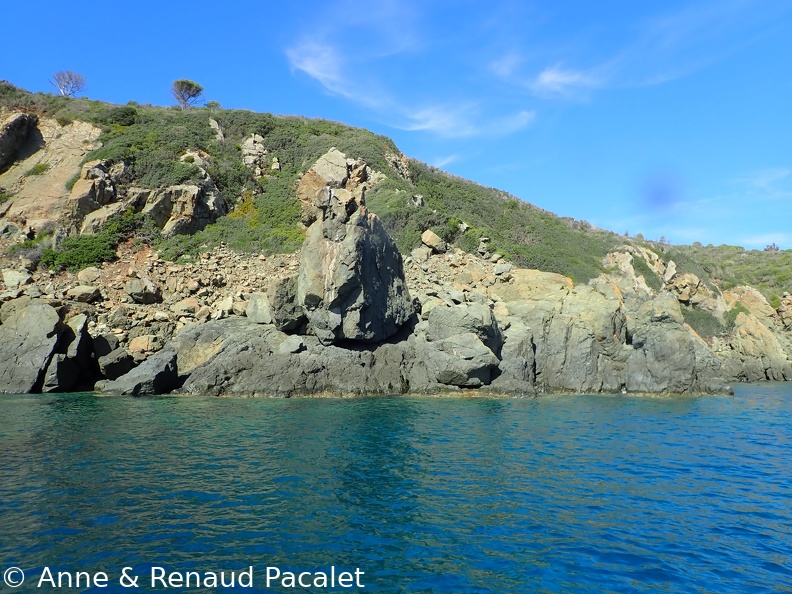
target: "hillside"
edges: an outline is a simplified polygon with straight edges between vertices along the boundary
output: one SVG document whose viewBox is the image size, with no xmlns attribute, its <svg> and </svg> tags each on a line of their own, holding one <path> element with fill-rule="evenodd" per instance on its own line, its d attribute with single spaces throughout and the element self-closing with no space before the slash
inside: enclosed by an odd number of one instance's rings
<svg viewBox="0 0 792 594">
<path fill-rule="evenodd" d="M 2 83 L 0 95 L 0 390 L 12 393 L 93 389 L 122 393 L 264 394 L 268 395 L 400 393 L 475 388 L 522 395 L 548 391 L 631 393 L 729 393 L 731 381 L 792 380 L 792 297 L 787 292 L 790 252 L 751 252 L 727 246 L 673 246 L 625 237 L 547 212 L 500 191 L 484 187 L 405 157 L 390 139 L 338 123 L 208 107 L 183 110 L 131 104 L 122 106 L 28 93 Z"/>
<path fill-rule="evenodd" d="M 0 83 L 0 108 L 6 113 L 22 111 L 35 114 L 56 126 L 53 136 L 64 135 L 82 121 L 98 129 L 97 138 L 87 142 L 82 162 L 124 163 L 122 185 L 146 190 L 199 182 L 204 174 L 194 159 L 198 159 L 226 206 L 226 211 L 198 229 L 163 237 L 153 225 L 146 226 L 144 238 L 155 245 L 163 258 L 174 260 L 224 243 L 233 250 L 268 254 L 294 252 L 301 244 L 303 235 L 297 193 L 298 180 L 317 159 L 333 146 L 353 159 L 360 159 L 387 178 L 365 194 L 368 207 L 379 216 L 405 256 L 420 243 L 420 234 L 427 228 L 467 252 L 475 253 L 481 237 L 489 237 L 489 250 L 520 266 L 563 274 L 582 284 L 603 272 L 603 256 L 621 244 L 649 247 L 675 261 L 680 272 L 689 272 L 722 289 L 745 284 L 755 285 L 775 307 L 790 284 L 792 251 L 777 253 L 745 250 L 737 247 L 669 246 L 629 238 L 592 227 L 588 223 L 559 217 L 495 189 L 484 187 L 404 157 L 390 139 L 334 122 L 218 108 L 173 109 L 129 103 L 123 106 L 88 100 L 25 92 L 7 83 Z M 79 169 L 75 167 L 63 187 L 64 199 L 78 182 Z M 0 189 L 0 202 L 14 202 L 14 187 Z M 50 165 L 24 162 L 29 169 Z"/>
</svg>

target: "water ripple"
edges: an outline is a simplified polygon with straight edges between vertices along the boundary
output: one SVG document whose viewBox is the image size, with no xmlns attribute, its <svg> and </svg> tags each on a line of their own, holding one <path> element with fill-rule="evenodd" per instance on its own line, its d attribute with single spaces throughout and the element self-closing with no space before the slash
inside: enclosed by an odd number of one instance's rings
<svg viewBox="0 0 792 594">
<path fill-rule="evenodd" d="M 348 400 L 247 400 L 164 398 L 101 398 L 85 395 L 4 396 L 0 444 L 0 562 L 25 568 L 33 576 L 45 566 L 96 571 L 132 566 L 142 575 L 155 564 L 184 572 L 256 567 L 260 592 L 266 566 L 312 571 L 333 566 L 366 570 L 366 592 L 792 592 L 792 469 L 792 391 L 788 385 L 742 387 L 735 398 L 648 399 L 593 396 L 550 397 L 534 400 L 385 398 Z"/>
</svg>

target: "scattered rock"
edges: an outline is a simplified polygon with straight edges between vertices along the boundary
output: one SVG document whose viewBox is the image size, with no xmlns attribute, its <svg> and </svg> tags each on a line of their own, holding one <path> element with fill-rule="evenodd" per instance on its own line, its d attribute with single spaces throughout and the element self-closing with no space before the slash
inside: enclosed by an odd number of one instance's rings
<svg viewBox="0 0 792 594">
<path fill-rule="evenodd" d="M 90 285 L 94 283 L 99 280 L 101 276 L 101 272 L 98 268 L 94 267 L 88 267 L 78 272 L 77 277 L 78 281 L 85 285 Z"/>
<path fill-rule="evenodd" d="M 84 285 L 79 285 L 72 288 L 67 291 L 67 298 L 83 303 L 91 303 L 100 299 L 101 299 L 101 292 L 97 287 Z"/>
<path fill-rule="evenodd" d="M 435 252 L 440 253 L 445 253 L 448 248 L 447 244 L 439 236 L 429 229 L 426 229 L 421 236 L 421 240 L 423 244 L 430 248 Z"/>
<path fill-rule="evenodd" d="M 142 304 L 151 304 L 160 302 L 162 299 L 161 290 L 149 278 L 134 278 L 126 283 L 125 288 L 126 293 L 131 297 L 134 302 Z"/>
<path fill-rule="evenodd" d="M 29 285 L 32 281 L 32 275 L 26 270 L 3 269 L 2 272 L 3 282 L 8 289 L 16 289 L 22 286 Z"/>
<path fill-rule="evenodd" d="M 115 380 L 131 371 L 134 366 L 134 358 L 123 348 L 116 348 L 108 353 L 97 357 L 100 370 L 102 376 L 108 380 Z"/>
<path fill-rule="evenodd" d="M 245 313 L 247 317 L 251 322 L 259 324 L 271 324 L 273 319 L 267 294 L 263 293 L 252 293 L 248 302 Z"/>
</svg>

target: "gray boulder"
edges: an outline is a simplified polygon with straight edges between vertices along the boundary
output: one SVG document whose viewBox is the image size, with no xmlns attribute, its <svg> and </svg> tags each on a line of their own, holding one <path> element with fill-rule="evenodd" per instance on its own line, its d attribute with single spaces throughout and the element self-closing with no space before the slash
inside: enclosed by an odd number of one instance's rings
<svg viewBox="0 0 792 594">
<path fill-rule="evenodd" d="M 0 171 L 13 162 L 15 156 L 27 139 L 29 134 L 35 127 L 38 120 L 36 116 L 32 114 L 17 113 L 11 115 L 3 120 L 0 124 Z"/>
<path fill-rule="evenodd" d="M 137 303 L 144 304 L 151 304 L 160 302 L 162 300 L 161 289 L 153 283 L 150 279 L 144 278 L 134 278 L 126 283 L 125 288 L 126 293 Z"/>
<path fill-rule="evenodd" d="M 316 335 L 324 345 L 344 340 L 351 340 L 370 343 L 383 341 L 392 336 L 412 316 L 412 306 L 404 275 L 402 259 L 396 246 L 383 227 L 378 217 L 360 205 L 349 195 L 340 196 L 328 190 L 327 201 L 320 205 L 321 216 L 309 227 L 301 255 L 300 270 L 297 285 L 297 298 L 308 319 L 309 331 Z"/>
<path fill-rule="evenodd" d="M 624 362 L 623 349 L 626 343 L 626 319 L 624 309 L 620 300 L 608 297 L 594 288 L 583 286 L 574 288 L 554 309 L 542 325 L 532 327 L 544 330 L 541 337 L 537 339 L 536 354 L 537 381 L 550 388 L 583 392 L 616 392 L 621 391 Z"/>
<path fill-rule="evenodd" d="M 101 292 L 96 286 L 79 285 L 72 288 L 67 291 L 67 297 L 76 301 L 84 303 L 90 303 L 101 299 Z"/>
<path fill-rule="evenodd" d="M 421 391 L 434 388 L 440 385 L 474 388 L 489 384 L 500 362 L 490 348 L 483 343 L 476 334 L 472 333 L 457 334 L 441 340 L 429 342 L 420 337 L 415 340 L 412 364 L 408 376 L 411 389 Z"/>
<path fill-rule="evenodd" d="M 8 289 L 16 289 L 29 284 L 32 282 L 32 275 L 26 270 L 3 269 L 2 272 L 3 281 Z"/>
<path fill-rule="evenodd" d="M 245 312 L 246 317 L 253 323 L 262 324 L 272 324 L 272 317 L 269 300 L 267 294 L 263 293 L 251 293 Z"/>
<path fill-rule="evenodd" d="M 45 373 L 55 353 L 63 326 L 55 309 L 43 303 L 33 302 L 17 311 L 0 325 L 0 393 L 28 393 L 42 391 Z"/>
<path fill-rule="evenodd" d="M 131 371 L 135 367 L 134 358 L 122 347 L 98 356 L 98 365 L 102 376 L 109 380 L 115 380 Z"/>
<path fill-rule="evenodd" d="M 119 347 L 119 339 L 114 333 L 104 333 L 93 338 L 93 349 L 97 357 L 103 357 Z"/>
<path fill-rule="evenodd" d="M 536 346 L 532 329 L 521 322 L 515 320 L 504 333 L 504 340 L 501 352 L 502 359 L 499 364 L 499 373 L 490 386 L 496 389 L 507 392 L 524 393 L 532 393 L 536 384 Z"/>
<path fill-rule="evenodd" d="M 497 322 L 488 306 L 481 304 L 473 304 L 469 305 L 459 305 L 451 307 L 436 307 L 429 312 L 427 318 L 428 326 L 425 332 L 427 341 L 437 341 L 461 334 L 472 333 L 497 356 L 500 354 L 503 338 Z"/>
<path fill-rule="evenodd" d="M 297 297 L 297 289 L 298 279 L 297 275 L 274 280 L 269 286 L 267 293 L 273 323 L 277 329 L 286 332 L 299 330 L 305 323 L 305 315 Z"/>
<path fill-rule="evenodd" d="M 165 394 L 176 388 L 180 382 L 177 369 L 177 354 L 170 350 L 158 352 L 147 359 L 137 367 L 114 380 L 97 382 L 95 389 L 101 392 L 111 394 L 136 396 Z"/>
<path fill-rule="evenodd" d="M 54 355 L 46 370 L 42 391 L 44 393 L 60 392 L 67 391 L 77 385 L 80 379 L 80 369 L 76 362 L 65 355 L 59 353 Z"/>
</svg>

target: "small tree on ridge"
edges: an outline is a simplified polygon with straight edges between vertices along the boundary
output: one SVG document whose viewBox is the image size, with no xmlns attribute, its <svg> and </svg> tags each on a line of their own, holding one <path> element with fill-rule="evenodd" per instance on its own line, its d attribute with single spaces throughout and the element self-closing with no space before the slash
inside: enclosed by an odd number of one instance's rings
<svg viewBox="0 0 792 594">
<path fill-rule="evenodd" d="M 69 70 L 64 71 L 59 71 L 55 73 L 50 81 L 51 84 L 56 87 L 61 95 L 72 97 L 77 93 L 82 91 L 86 82 L 84 76 Z"/>
<path fill-rule="evenodd" d="M 171 90 L 171 93 L 183 110 L 192 105 L 200 98 L 204 90 L 202 86 L 195 82 L 187 79 L 180 79 L 173 82 Z"/>
</svg>

